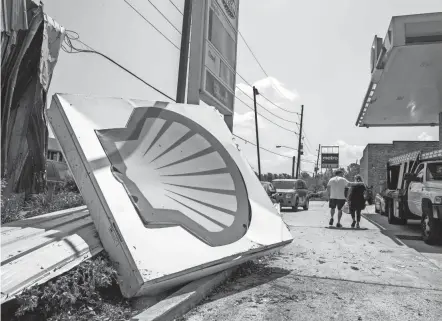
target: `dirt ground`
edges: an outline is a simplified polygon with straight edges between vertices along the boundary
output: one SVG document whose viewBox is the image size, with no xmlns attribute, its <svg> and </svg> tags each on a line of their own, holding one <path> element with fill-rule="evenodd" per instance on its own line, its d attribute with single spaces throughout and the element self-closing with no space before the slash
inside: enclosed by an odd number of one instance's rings
<svg viewBox="0 0 442 321">
<path fill-rule="evenodd" d="M 249 263 L 241 269 L 197 307 L 182 317 L 180 321 L 215 321 L 269 320 L 273 321 L 292 320 L 304 321 L 321 320 L 362 320 L 385 321 L 389 320 L 408 321 L 442 321 L 442 271 L 439 266 L 413 249 L 397 244 L 381 233 L 378 228 L 365 220 L 361 222 L 365 229 L 360 231 L 344 230 L 340 231 L 326 228 L 328 220 L 327 210 L 317 204 L 308 213 L 284 213 L 285 220 L 289 225 L 295 241 L 272 257 Z M 347 216 L 343 221 L 344 226 L 348 226 L 351 222 Z"/>
</svg>

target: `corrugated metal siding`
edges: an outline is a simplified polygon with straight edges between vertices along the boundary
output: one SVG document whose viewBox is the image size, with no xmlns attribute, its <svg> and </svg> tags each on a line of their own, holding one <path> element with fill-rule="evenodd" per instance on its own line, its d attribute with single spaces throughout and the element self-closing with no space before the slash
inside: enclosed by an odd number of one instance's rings
<svg viewBox="0 0 442 321">
<path fill-rule="evenodd" d="M 1 21 L 1 31 L 9 34 L 21 30 L 27 30 L 28 28 L 27 6 L 29 2 L 28 0 L 2 0 Z"/>
<path fill-rule="evenodd" d="M 1 225 L 1 304 L 11 299 L 26 288 L 37 284 L 41 284 L 71 269 L 102 250 L 102 246 L 86 206 L 55 212 L 24 220 Z"/>
</svg>

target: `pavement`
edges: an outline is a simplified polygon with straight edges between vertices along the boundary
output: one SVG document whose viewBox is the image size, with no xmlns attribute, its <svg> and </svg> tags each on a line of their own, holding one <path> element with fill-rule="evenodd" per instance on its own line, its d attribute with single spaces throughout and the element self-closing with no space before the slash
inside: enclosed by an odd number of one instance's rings
<svg viewBox="0 0 442 321">
<path fill-rule="evenodd" d="M 312 202 L 308 211 L 291 212 L 283 210 L 282 215 L 294 238 L 292 243 L 280 251 L 278 255 L 251 263 L 247 272 L 233 277 L 209 296 L 196 308 L 179 319 L 191 321 L 230 320 L 386 320 L 440 320 L 442 313 L 442 248 L 413 243 L 409 246 L 406 242 L 423 242 L 418 239 L 418 232 L 413 223 L 409 226 L 395 226 L 385 225 L 384 218 L 374 213 L 372 206 L 367 208 L 362 219 L 360 230 L 350 228 L 351 217 L 344 212 L 342 222 L 344 229 L 328 228 L 329 213 L 326 202 Z"/>
</svg>

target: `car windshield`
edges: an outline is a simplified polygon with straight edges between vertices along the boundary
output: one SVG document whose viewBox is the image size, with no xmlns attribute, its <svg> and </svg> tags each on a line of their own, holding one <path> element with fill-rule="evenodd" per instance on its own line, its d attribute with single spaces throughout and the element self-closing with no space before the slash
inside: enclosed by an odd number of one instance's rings
<svg viewBox="0 0 442 321">
<path fill-rule="evenodd" d="M 273 181 L 272 183 L 274 187 L 274 188 L 279 189 L 294 189 L 295 182 L 293 181 Z"/>
<path fill-rule="evenodd" d="M 431 163 L 427 164 L 427 180 L 431 181 L 435 180 L 440 181 L 442 180 L 442 163 Z"/>
</svg>

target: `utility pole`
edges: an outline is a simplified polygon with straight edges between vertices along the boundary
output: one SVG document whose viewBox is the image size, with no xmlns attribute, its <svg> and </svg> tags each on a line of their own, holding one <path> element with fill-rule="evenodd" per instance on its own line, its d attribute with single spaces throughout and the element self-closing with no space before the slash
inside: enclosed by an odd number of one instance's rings
<svg viewBox="0 0 442 321">
<path fill-rule="evenodd" d="M 296 175 L 297 180 L 299 177 L 300 166 L 301 158 L 302 153 L 303 155 L 302 146 L 302 138 L 303 120 L 303 115 L 304 105 L 302 105 L 301 108 L 301 115 L 299 133 L 298 152 L 297 166 Z"/>
<path fill-rule="evenodd" d="M 317 178 L 318 173 L 317 175 L 319 168 L 319 157 L 321 145 L 319 144 L 318 150 L 317 159 L 315 170 L 315 175 Z"/>
<path fill-rule="evenodd" d="M 253 95 L 254 101 L 255 121 L 255 128 L 256 134 L 257 150 L 258 170 L 259 176 L 259 180 L 261 180 L 261 174 L 260 155 L 259 139 L 258 126 L 257 109 L 256 96 L 260 94 L 259 93 L 258 89 L 254 86 L 253 87 Z"/>
<path fill-rule="evenodd" d="M 296 156 L 293 156 L 292 167 L 292 177 L 294 180 L 295 176 L 295 170 Z"/>
<path fill-rule="evenodd" d="M 185 103 L 185 99 L 187 83 L 188 60 L 190 41 L 191 26 L 192 4 L 192 0 L 185 0 L 184 5 L 182 28 L 181 44 L 179 66 L 177 87 L 176 102 L 179 103 Z"/>
</svg>

